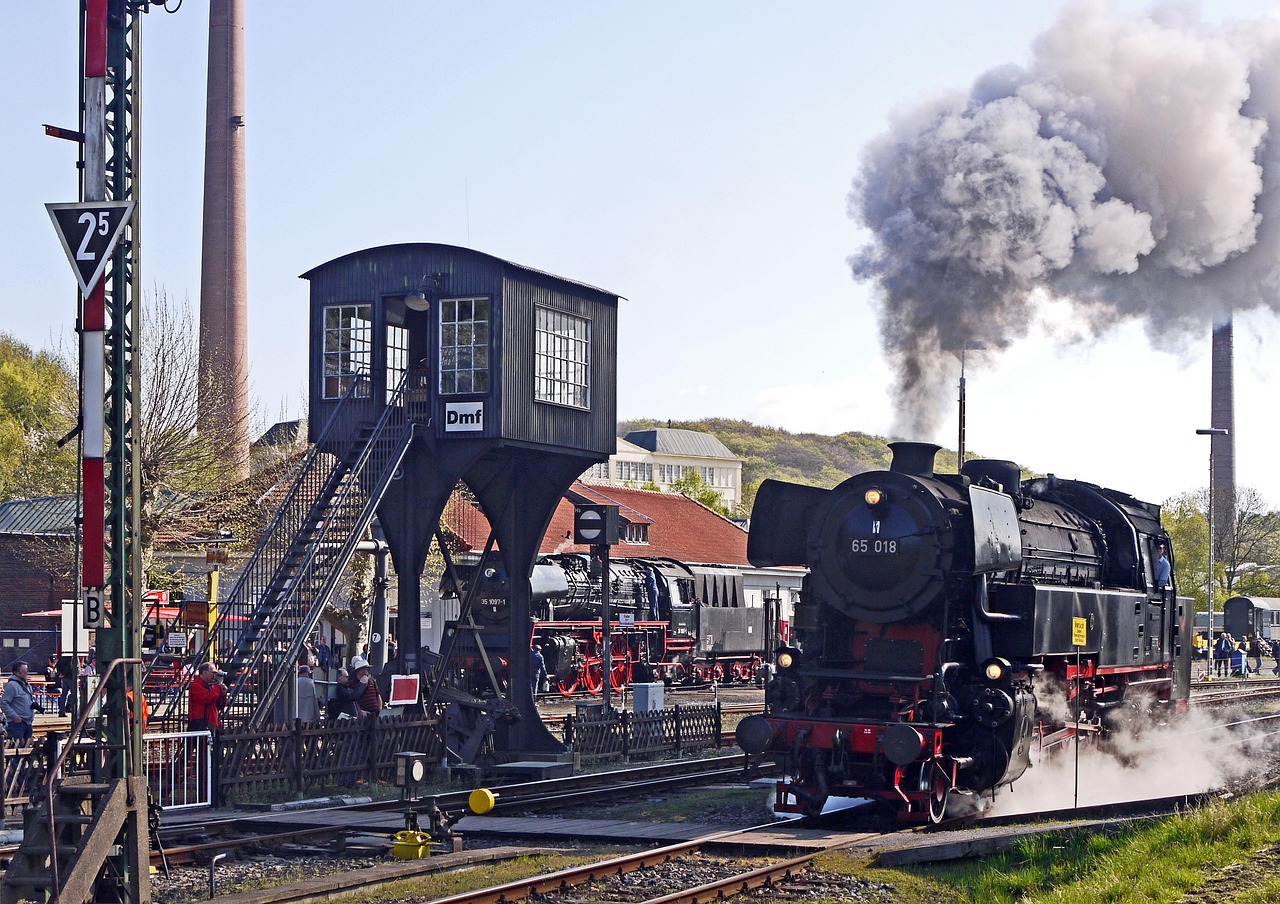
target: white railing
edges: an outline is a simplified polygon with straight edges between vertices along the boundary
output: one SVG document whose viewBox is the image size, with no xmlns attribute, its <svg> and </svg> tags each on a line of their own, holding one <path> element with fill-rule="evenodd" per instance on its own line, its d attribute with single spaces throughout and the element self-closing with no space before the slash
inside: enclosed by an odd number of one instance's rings
<svg viewBox="0 0 1280 904">
<path fill-rule="evenodd" d="M 206 731 L 149 733 L 143 735 L 143 759 L 145 771 L 154 801 L 167 810 L 210 806 L 212 802 L 212 732 Z"/>
</svg>

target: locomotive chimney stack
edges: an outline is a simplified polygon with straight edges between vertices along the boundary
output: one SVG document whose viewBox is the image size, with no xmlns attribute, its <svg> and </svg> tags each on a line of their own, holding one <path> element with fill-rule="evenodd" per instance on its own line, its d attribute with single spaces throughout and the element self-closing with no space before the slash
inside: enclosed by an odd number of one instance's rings
<svg viewBox="0 0 1280 904">
<path fill-rule="evenodd" d="M 889 447 L 893 455 L 889 471 L 925 477 L 933 477 L 935 458 L 941 447 L 932 443 L 898 441 L 890 443 Z"/>
</svg>

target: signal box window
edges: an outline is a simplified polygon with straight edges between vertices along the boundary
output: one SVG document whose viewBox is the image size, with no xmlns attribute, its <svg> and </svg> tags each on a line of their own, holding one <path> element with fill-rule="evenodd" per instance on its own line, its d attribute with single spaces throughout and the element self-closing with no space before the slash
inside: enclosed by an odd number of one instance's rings
<svg viewBox="0 0 1280 904">
<path fill-rule="evenodd" d="M 405 327 L 388 323 L 387 329 L 386 368 L 387 373 L 386 386 L 387 397 L 389 401 L 403 379 L 407 370 L 409 333 Z"/>
<path fill-rule="evenodd" d="M 489 344 L 490 340 L 490 303 L 488 298 L 443 299 L 440 304 L 440 390 L 442 394 L 484 393 L 490 390 Z"/>
<path fill-rule="evenodd" d="M 324 399 L 335 399 L 343 397 L 357 379 L 367 377 L 372 365 L 372 306 L 368 304 L 326 306 L 324 310 L 323 373 Z M 354 392 L 357 397 L 369 397 L 369 387 L 366 379 Z"/>
<path fill-rule="evenodd" d="M 536 401 L 565 405 L 584 409 L 590 407 L 590 375 L 589 370 L 590 322 L 587 318 L 539 306 L 536 310 L 535 341 L 535 368 L 534 397 Z"/>
</svg>

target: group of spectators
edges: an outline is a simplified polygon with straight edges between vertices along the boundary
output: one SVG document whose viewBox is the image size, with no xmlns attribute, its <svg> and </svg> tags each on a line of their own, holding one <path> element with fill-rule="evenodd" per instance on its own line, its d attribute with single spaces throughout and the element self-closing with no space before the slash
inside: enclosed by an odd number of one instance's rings
<svg viewBox="0 0 1280 904">
<path fill-rule="evenodd" d="M 374 717 L 383 709 L 383 697 L 372 674 L 372 668 L 366 656 L 358 655 L 353 657 L 348 667 L 337 669 L 332 696 L 324 704 L 323 718 L 328 721 Z M 222 727 L 221 712 L 227 703 L 226 674 L 211 662 L 204 662 L 190 685 L 188 703 L 188 731 L 218 730 Z M 321 705 L 325 695 L 317 688 L 314 675 L 315 668 L 327 670 L 333 665 L 329 648 L 322 640 L 313 647 L 310 643 L 297 668 L 297 718 L 306 723 L 319 723 L 322 716 Z"/>
<path fill-rule="evenodd" d="M 1272 673 L 1280 676 L 1280 641 L 1262 638 L 1252 633 L 1238 639 L 1225 630 L 1217 633 L 1213 646 L 1214 667 L 1215 677 L 1229 677 L 1237 674 L 1244 678 L 1251 674 L 1260 674 L 1262 670 L 1262 660 L 1264 656 L 1273 658 L 1275 662 Z M 1197 657 L 1208 655 L 1208 644 L 1202 634 L 1197 640 Z"/>
<path fill-rule="evenodd" d="M 335 663 L 331 649 L 321 636 L 314 642 L 308 642 L 298 667 L 298 718 L 307 723 L 320 723 L 322 715 L 329 721 L 376 716 L 383 709 L 383 695 L 374 679 L 367 654 L 353 657 L 348 667 L 337 670 L 332 697 L 324 702 L 324 695 L 317 689 L 313 673 L 317 667 L 327 675 Z M 0 735 L 19 740 L 32 737 L 35 715 L 46 712 L 42 699 L 49 701 L 55 689 L 58 715 L 66 715 L 74 710 L 73 700 L 78 678 L 95 674 L 95 657 L 92 647 L 84 664 L 80 666 L 75 657 L 51 655 L 44 670 L 46 694 L 38 696 L 30 683 L 30 665 L 19 659 L 10 666 L 11 674 L 0 695 Z M 188 731 L 221 730 L 221 713 L 227 702 L 226 673 L 209 660 L 200 665 L 188 691 Z M 392 647 L 391 662 L 396 655 Z"/>
</svg>

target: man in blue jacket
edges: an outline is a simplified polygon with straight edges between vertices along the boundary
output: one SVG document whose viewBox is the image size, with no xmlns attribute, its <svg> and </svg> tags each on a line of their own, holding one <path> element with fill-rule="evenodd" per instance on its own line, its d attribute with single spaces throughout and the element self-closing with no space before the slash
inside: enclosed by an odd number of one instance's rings
<svg viewBox="0 0 1280 904">
<path fill-rule="evenodd" d="M 43 712 L 43 708 L 35 702 L 34 696 L 28 681 L 28 664 L 21 659 L 12 664 L 12 674 L 0 697 L 0 710 L 5 715 L 8 737 L 15 739 L 27 739 L 32 737 L 34 713 Z"/>
</svg>

